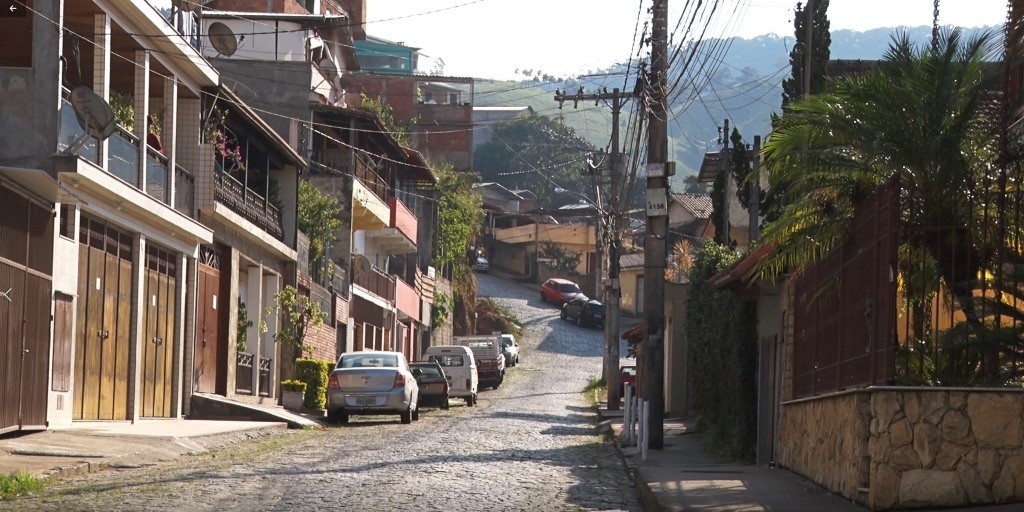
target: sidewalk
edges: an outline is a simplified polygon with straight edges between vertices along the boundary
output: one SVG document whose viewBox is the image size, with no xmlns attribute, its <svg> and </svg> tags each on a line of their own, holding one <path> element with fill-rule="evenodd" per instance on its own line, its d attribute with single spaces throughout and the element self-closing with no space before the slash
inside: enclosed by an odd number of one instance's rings
<svg viewBox="0 0 1024 512">
<path fill-rule="evenodd" d="M 704 454 L 697 436 L 687 432 L 689 425 L 684 421 L 666 420 L 664 426 L 664 448 L 660 450 L 648 450 L 648 461 L 642 461 L 639 451 L 635 446 L 623 446 L 622 432 L 623 424 L 622 411 L 611 411 L 601 408 L 598 413 L 603 425 L 611 429 L 629 472 L 633 476 L 640 500 L 645 511 L 667 511 L 750 512 L 757 511 L 816 512 L 826 510 L 830 512 L 862 512 L 866 509 L 827 491 L 813 483 L 785 470 L 764 468 L 745 464 L 716 462 Z"/>
<path fill-rule="evenodd" d="M 602 404 L 598 410 L 601 428 L 609 428 L 616 438 L 616 445 L 632 478 L 645 511 L 758 512 L 864 512 L 868 509 L 837 495 L 790 471 L 737 463 L 719 463 L 705 455 L 696 436 L 688 431 L 689 423 L 681 420 L 664 420 L 664 448 L 660 450 L 648 450 L 648 461 L 643 461 L 636 446 L 624 446 L 622 437 L 623 425 L 622 411 L 608 411 Z M 942 512 L 1011 512 L 1024 510 L 1020 503 L 949 509 Z"/>
<path fill-rule="evenodd" d="M 184 455 L 201 453 L 245 440 L 287 432 L 287 422 L 274 422 L 167 419 L 163 420 L 143 420 L 135 423 L 121 422 L 76 422 L 70 427 L 18 434 L 7 434 L 0 438 L 0 475 L 23 471 L 40 478 L 70 475 L 97 471 L 110 467 L 142 467 Z"/>
</svg>

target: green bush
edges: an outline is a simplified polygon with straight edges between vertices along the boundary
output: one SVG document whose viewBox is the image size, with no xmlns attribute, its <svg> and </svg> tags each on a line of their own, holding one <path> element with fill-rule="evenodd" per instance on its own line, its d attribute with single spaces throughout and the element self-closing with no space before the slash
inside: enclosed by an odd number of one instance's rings
<svg viewBox="0 0 1024 512">
<path fill-rule="evenodd" d="M 42 481 L 24 471 L 17 471 L 4 475 L 0 473 L 0 501 L 13 499 L 16 497 L 38 492 L 42 489 L 43 485 Z"/>
<path fill-rule="evenodd" d="M 697 415 L 703 445 L 708 452 L 716 456 L 736 460 L 750 460 L 754 457 L 756 432 L 756 372 L 757 368 L 756 311 L 754 303 L 742 301 L 735 293 L 710 287 L 707 281 L 738 258 L 734 251 L 720 244 L 708 243 L 700 251 L 688 276 L 691 286 L 688 294 L 686 335 L 690 345 L 689 369 L 693 384 L 693 407 Z"/>
<path fill-rule="evenodd" d="M 304 402 L 304 407 L 310 409 L 326 409 L 326 394 L 330 373 L 335 363 L 329 361 L 314 359 L 298 358 L 295 363 L 296 369 L 295 379 L 306 383 Z"/>
<path fill-rule="evenodd" d="M 282 391 L 295 391 L 305 393 L 308 387 L 306 382 L 300 380 L 294 379 L 289 379 L 281 382 Z"/>
</svg>

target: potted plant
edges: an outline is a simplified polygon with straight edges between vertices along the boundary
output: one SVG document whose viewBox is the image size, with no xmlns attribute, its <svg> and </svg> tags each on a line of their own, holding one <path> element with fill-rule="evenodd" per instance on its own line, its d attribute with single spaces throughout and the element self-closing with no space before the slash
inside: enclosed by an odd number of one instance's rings
<svg viewBox="0 0 1024 512">
<path fill-rule="evenodd" d="M 305 382 L 293 379 L 281 381 L 282 397 L 282 404 L 287 410 L 296 411 L 300 411 L 303 406 L 305 391 L 307 386 Z"/>
</svg>

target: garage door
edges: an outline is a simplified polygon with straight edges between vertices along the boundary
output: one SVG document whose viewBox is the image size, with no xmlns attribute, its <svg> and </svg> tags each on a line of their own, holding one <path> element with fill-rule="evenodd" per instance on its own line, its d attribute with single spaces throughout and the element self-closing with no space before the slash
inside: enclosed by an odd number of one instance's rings
<svg viewBox="0 0 1024 512">
<path fill-rule="evenodd" d="M 73 418 L 81 420 L 119 420 L 128 419 L 129 410 L 128 403 L 131 307 L 132 236 L 116 229 L 99 220 L 82 214 L 80 229 L 78 324 L 79 342 L 75 356 L 75 386 Z"/>
<path fill-rule="evenodd" d="M 144 276 L 145 294 L 142 349 L 140 361 L 142 368 L 142 380 L 140 384 L 141 404 L 141 415 L 147 417 L 171 417 L 173 409 L 173 375 L 176 340 L 175 303 L 177 295 L 176 267 L 175 254 L 154 246 L 148 246 Z"/>
</svg>

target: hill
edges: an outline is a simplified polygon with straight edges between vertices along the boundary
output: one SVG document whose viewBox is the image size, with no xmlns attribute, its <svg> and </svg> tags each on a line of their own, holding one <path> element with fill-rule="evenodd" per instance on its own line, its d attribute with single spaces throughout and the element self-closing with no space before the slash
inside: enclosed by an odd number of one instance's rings
<svg viewBox="0 0 1024 512">
<path fill-rule="evenodd" d="M 705 152 L 719 150 L 718 128 L 727 117 L 731 126 L 738 128 L 746 141 L 751 143 L 755 134 L 768 135 L 771 113 L 781 111 L 781 81 L 790 76 L 789 53 L 795 38 L 766 35 L 749 39 L 731 38 L 723 43 L 727 51 L 720 63 L 709 65 L 703 72 L 709 76 L 686 77 L 673 91 L 670 104 L 669 135 L 670 156 L 677 162 L 677 180 L 697 171 Z M 625 80 L 630 63 L 616 63 L 590 74 L 569 80 L 539 79 L 518 82 L 478 80 L 475 85 L 475 106 L 531 106 L 537 114 L 558 118 L 597 147 L 608 147 L 611 130 L 610 107 L 588 103 L 558 105 L 553 99 L 556 89 L 574 92 L 582 85 L 588 94 L 601 88 L 631 90 L 635 84 Z M 906 30 L 913 40 L 928 44 L 932 27 L 922 26 L 902 29 L 882 28 L 866 31 L 837 30 L 831 32 L 831 59 L 880 59 L 897 30 Z M 623 148 L 629 148 L 627 136 L 628 108 L 623 111 L 621 131 Z"/>
</svg>

